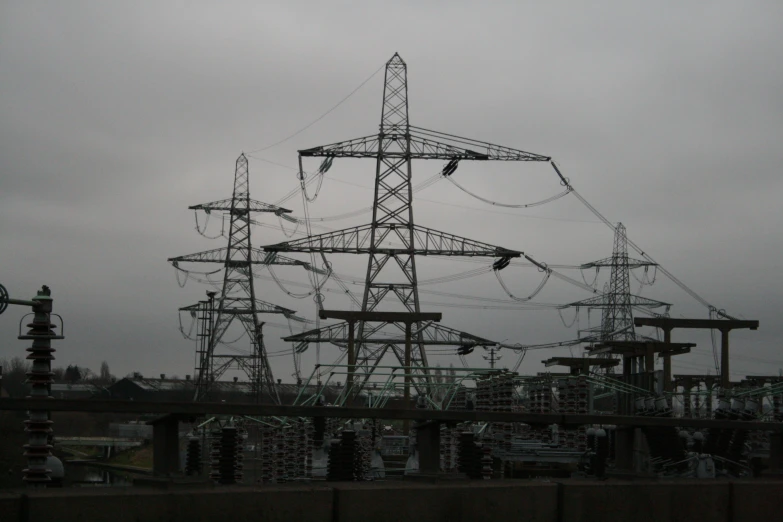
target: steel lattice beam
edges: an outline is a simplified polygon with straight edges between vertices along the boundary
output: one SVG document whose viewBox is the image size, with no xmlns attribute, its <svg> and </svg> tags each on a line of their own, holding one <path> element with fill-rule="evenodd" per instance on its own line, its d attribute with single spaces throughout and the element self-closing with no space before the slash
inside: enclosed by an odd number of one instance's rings
<svg viewBox="0 0 783 522">
<path fill-rule="evenodd" d="M 240 210 L 235 207 L 232 207 L 233 199 L 225 199 L 212 202 L 190 206 L 189 209 L 196 210 L 202 210 L 208 213 L 212 211 L 225 211 Z M 291 213 L 291 210 L 279 207 L 252 199 L 248 198 L 246 206 L 249 212 L 270 212 L 278 215 Z"/>
<path fill-rule="evenodd" d="M 241 297 L 228 297 L 226 300 L 226 306 L 224 306 L 224 313 L 237 315 L 251 313 L 254 307 L 251 304 L 249 298 Z M 256 299 L 255 306 L 256 313 L 277 313 L 282 314 L 287 317 L 295 317 L 295 311 L 262 300 Z M 192 305 L 181 307 L 180 311 L 195 312 L 202 310 L 216 312 L 219 310 L 219 306 L 213 306 L 205 308 L 199 302 Z"/>
<path fill-rule="evenodd" d="M 571 303 L 565 306 L 572 307 L 595 308 L 605 309 L 603 308 L 612 308 L 617 307 L 618 299 L 606 294 L 602 294 L 594 297 Z M 632 307 L 639 307 L 652 309 L 656 308 L 673 306 L 669 303 L 629 294 L 626 302 Z"/>
<path fill-rule="evenodd" d="M 406 158 L 407 153 L 405 149 L 391 146 L 396 141 L 404 142 L 409 139 L 410 147 L 410 158 L 415 159 L 499 161 L 551 161 L 550 157 L 527 152 L 499 145 L 454 136 L 411 126 L 407 137 L 402 128 L 398 127 L 382 137 L 377 135 L 363 137 L 298 151 L 304 157 L 369 158 L 377 158 L 381 144 L 384 148 L 383 155 L 390 158 Z"/>
<path fill-rule="evenodd" d="M 374 227 L 370 224 L 307 237 L 264 247 L 266 252 L 313 252 L 358 254 L 381 253 L 393 256 L 406 253 L 418 255 L 485 257 L 520 257 L 523 253 L 423 227 L 414 224 L 412 235 L 410 229 L 392 225 Z M 399 248 L 373 247 L 373 232 L 376 232 L 376 244 L 393 240 L 401 242 L 403 246 Z"/>
<path fill-rule="evenodd" d="M 179 263 L 189 262 L 208 263 L 227 263 L 233 266 L 248 266 L 253 264 L 268 265 L 281 265 L 302 266 L 309 270 L 310 264 L 300 260 L 293 259 L 278 255 L 277 252 L 266 251 L 262 249 L 254 248 L 245 248 L 241 246 L 235 246 L 230 253 L 228 247 L 224 247 L 176 257 L 170 258 L 167 260 L 175 266 Z"/>
<path fill-rule="evenodd" d="M 486 339 L 433 323 L 422 329 L 422 338 L 419 342 L 424 345 L 455 346 L 495 346 L 497 342 Z M 348 341 L 348 322 L 342 322 L 317 329 L 311 330 L 283 338 L 287 342 L 297 342 L 296 350 L 301 352 L 307 348 L 308 344 L 318 342 L 345 345 Z M 381 329 L 376 327 L 373 331 L 366 331 L 364 337 L 355 337 L 355 342 L 366 344 L 381 344 L 404 345 L 405 340 L 403 335 L 375 334 Z M 390 323 L 404 333 L 405 328 L 402 323 Z"/>
</svg>

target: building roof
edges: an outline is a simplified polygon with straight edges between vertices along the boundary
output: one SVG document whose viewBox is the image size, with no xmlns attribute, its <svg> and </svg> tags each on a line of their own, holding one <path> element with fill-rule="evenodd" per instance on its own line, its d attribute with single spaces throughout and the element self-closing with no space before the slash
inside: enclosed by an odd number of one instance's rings
<svg viewBox="0 0 783 522">
<path fill-rule="evenodd" d="M 96 393 L 100 393 L 103 389 L 103 387 L 89 383 L 53 383 L 51 386 L 51 392 L 73 392 Z"/>
<path fill-rule="evenodd" d="M 195 381 L 191 379 L 182 379 L 136 378 L 126 377 L 116 382 L 130 382 L 144 391 L 155 392 L 189 390 L 195 390 Z M 249 394 L 252 392 L 251 383 L 244 381 L 218 381 L 213 384 L 213 389 L 217 391 L 229 393 L 242 393 Z M 281 383 L 277 385 L 279 393 L 287 395 L 294 395 L 298 394 L 303 386 L 291 383 Z M 306 393 L 315 393 L 321 386 L 311 384 L 306 386 Z M 330 392 L 338 392 L 342 387 L 334 385 L 327 385 L 326 389 Z"/>
</svg>

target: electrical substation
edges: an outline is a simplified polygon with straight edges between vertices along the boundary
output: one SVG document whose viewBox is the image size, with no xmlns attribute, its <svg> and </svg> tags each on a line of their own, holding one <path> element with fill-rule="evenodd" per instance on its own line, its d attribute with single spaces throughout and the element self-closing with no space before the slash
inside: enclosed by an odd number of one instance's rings
<svg viewBox="0 0 783 522">
<path fill-rule="evenodd" d="M 614 480 L 732 480 L 773 476 L 783 470 L 783 377 L 775 375 L 730 379 L 730 331 L 757 330 L 760 322 L 726 312 L 700 296 L 631 240 L 623 223 L 610 221 L 585 199 L 553 157 L 411 125 L 409 117 L 407 65 L 397 53 L 385 65 L 379 132 L 298 150 L 298 186 L 279 202 L 267 203 L 251 198 L 265 189 L 250 183 L 253 155 L 243 153 L 235 160 L 232 197 L 193 206 L 197 231 L 221 244 L 212 249 L 168 258 L 180 283 L 204 284 L 205 299 L 179 309 L 179 330 L 194 343 L 192 378 L 183 384 L 187 401 L 95 400 L 88 405 L 48 399 L 48 339 L 56 339 L 40 303 L 0 298 L 0 303 L 32 305 L 38 315 L 25 339 L 33 339 L 33 394 L 24 401 L 3 400 L 3 408 L 29 412 L 28 484 L 47 484 L 45 435 L 58 430 L 46 416 L 48 410 L 156 413 L 154 474 L 169 481 L 186 480 L 223 486 L 364 482 L 486 485 L 493 482 L 570 479 L 609 484 Z M 577 200 L 612 231 L 605 258 L 560 266 L 524 252 L 517 237 L 500 246 L 461 236 L 458 230 L 440 231 L 414 221 L 414 194 L 441 180 L 486 205 L 527 209 L 567 198 Z M 559 315 L 598 313 L 600 324 L 551 332 L 552 342 L 529 344 L 523 339 L 499 340 L 488 334 L 462 331 L 442 309 L 423 304 L 419 296 L 433 286 L 492 272 L 507 298 L 492 299 L 440 292 L 441 296 L 475 303 L 543 310 Z M 550 169 L 554 195 L 541 200 L 503 204 L 469 190 L 460 180 L 460 166 L 474 162 L 538 163 Z M 350 160 L 374 166 L 373 199 L 335 216 L 317 216 L 314 211 L 323 179 Z M 693 329 L 711 332 L 715 366 L 687 375 L 672 370 L 673 359 L 697 348 L 687 334 Z M 674 317 L 675 303 L 638 295 L 657 278 L 668 280 L 703 307 L 704 317 Z M 479 268 L 422 280 L 416 270 L 422 255 L 437 261 L 469 257 Z M 552 279 L 575 288 L 589 297 L 562 303 L 538 303 L 536 297 Z M 512 294 L 508 266 L 524 266 L 540 274 L 540 282 L 524 298 Z M 287 241 L 267 242 L 259 216 L 276 216 Z M 341 272 L 341 258 L 358 255 L 367 267 L 362 274 Z M 539 357 L 546 371 L 525 375 L 519 368 L 532 357 Z M 414 173 L 421 164 L 438 166 L 436 174 L 416 184 Z M 335 230 L 323 224 L 361 218 L 365 223 Z M 301 197 L 304 213 L 298 216 L 284 206 L 293 197 Z M 445 369 L 433 363 L 433 353 L 462 363 Z M 274 303 L 283 296 L 301 299 L 297 311 Z M 274 367 L 284 357 L 295 369 L 292 377 Z M 546 356 L 546 349 L 570 347 L 570 356 Z M 317 364 L 306 363 L 302 354 L 318 350 Z M 220 233 L 210 237 L 206 224 L 219 221 Z M 476 314 L 493 314 L 491 307 L 477 306 Z M 329 289 L 343 299 L 325 300 Z M 282 337 L 270 325 L 288 329 Z M 599 288 L 599 274 L 609 277 Z"/>
</svg>

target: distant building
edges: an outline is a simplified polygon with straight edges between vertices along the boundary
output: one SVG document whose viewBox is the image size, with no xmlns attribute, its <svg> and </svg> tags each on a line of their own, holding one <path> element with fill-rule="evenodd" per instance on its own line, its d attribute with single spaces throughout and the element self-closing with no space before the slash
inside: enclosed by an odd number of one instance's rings
<svg viewBox="0 0 783 522">
<path fill-rule="evenodd" d="M 177 379 L 156 379 L 139 377 L 135 378 L 126 377 L 115 382 L 107 388 L 111 397 L 115 399 L 150 401 L 185 401 L 192 400 L 195 389 L 193 381 Z"/>
<path fill-rule="evenodd" d="M 89 383 L 56 383 L 51 385 L 51 397 L 59 399 L 86 399 L 100 397 L 109 398 L 109 391 L 105 387 Z"/>
</svg>

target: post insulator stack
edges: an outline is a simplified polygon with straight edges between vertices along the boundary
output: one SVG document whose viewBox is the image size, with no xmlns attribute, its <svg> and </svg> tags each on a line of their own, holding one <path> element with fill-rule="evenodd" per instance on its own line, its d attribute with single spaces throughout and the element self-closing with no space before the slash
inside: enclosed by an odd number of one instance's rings
<svg viewBox="0 0 783 522">
<path fill-rule="evenodd" d="M 189 476 L 197 476 L 202 474 L 202 465 L 201 452 L 202 450 L 201 441 L 198 437 L 194 436 L 189 438 L 187 447 L 185 473 Z"/>
<path fill-rule="evenodd" d="M 486 443 L 482 445 L 481 450 L 482 455 L 481 458 L 481 475 L 484 480 L 488 480 L 492 478 L 492 449 L 490 445 Z"/>
<path fill-rule="evenodd" d="M 372 450 L 371 431 L 363 429 L 359 431 L 357 438 L 357 453 L 354 460 L 354 480 L 358 481 L 371 480 L 372 458 Z"/>
<path fill-rule="evenodd" d="M 478 479 L 482 478 L 482 450 L 475 442 L 475 435 L 471 432 L 462 432 L 460 435 L 458 457 L 458 468 L 460 473 L 463 473 L 471 479 Z"/>
<path fill-rule="evenodd" d="M 558 382 L 558 396 L 559 413 L 585 414 L 589 412 L 589 384 L 584 376 L 579 376 L 574 378 L 562 379 Z M 578 428 L 567 428 L 560 431 L 561 437 L 560 444 L 572 449 L 583 451 L 587 449 L 586 431 L 584 427 Z"/>
<path fill-rule="evenodd" d="M 453 441 L 452 434 L 452 430 L 445 426 L 441 427 L 440 440 L 440 466 L 443 471 L 449 471 L 453 468 L 452 445 Z"/>
<path fill-rule="evenodd" d="M 354 480 L 354 461 L 357 451 L 356 431 L 346 430 L 341 433 L 340 439 L 333 440 L 330 448 L 327 469 L 327 479 L 331 481 L 350 481 Z"/>
<path fill-rule="evenodd" d="M 274 480 L 278 483 L 283 483 L 286 481 L 285 470 L 285 442 L 282 427 L 277 427 L 274 431 L 273 441 L 274 463 Z"/>
<path fill-rule="evenodd" d="M 52 339 L 62 339 L 63 337 L 54 333 L 55 325 L 51 323 L 52 298 L 48 287 L 43 286 L 34 299 L 32 322 L 26 325 L 29 329 L 26 334 L 17 337 L 21 340 L 32 340 L 32 346 L 26 349 L 29 354 L 26 359 L 32 361 L 31 369 L 26 375 L 31 386 L 30 399 L 50 398 L 50 388 L 53 381 L 51 367 L 54 350 L 51 346 Z M 28 461 L 27 467 L 23 471 L 23 479 L 28 485 L 44 487 L 51 481 L 51 470 L 46 467 L 47 458 L 51 456 L 51 447 L 49 440 L 52 430 L 52 422 L 48 411 L 31 410 L 25 423 L 25 430 L 29 435 L 28 443 L 24 447 L 24 455 Z"/>
<path fill-rule="evenodd" d="M 212 465 L 212 471 L 210 474 L 210 478 L 220 484 L 233 484 L 243 479 L 243 471 L 242 439 L 236 427 L 228 426 L 218 430 L 213 430 Z"/>
<path fill-rule="evenodd" d="M 459 384 L 457 389 L 448 409 L 456 411 L 463 411 L 467 409 L 467 388 L 463 385 Z"/>
<path fill-rule="evenodd" d="M 295 456 L 292 451 L 295 440 L 294 428 L 291 425 L 282 429 L 283 451 L 283 456 L 284 464 L 283 462 L 284 476 L 286 481 L 294 480 L 295 474 Z"/>
</svg>

